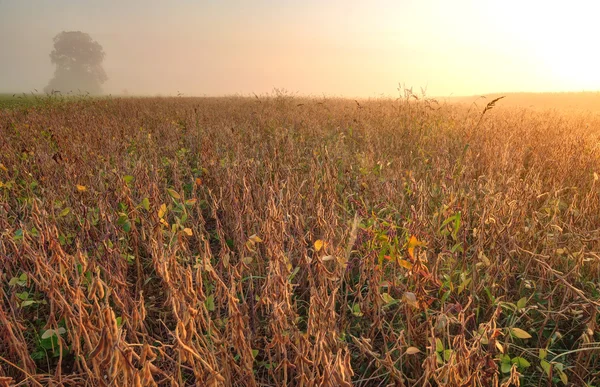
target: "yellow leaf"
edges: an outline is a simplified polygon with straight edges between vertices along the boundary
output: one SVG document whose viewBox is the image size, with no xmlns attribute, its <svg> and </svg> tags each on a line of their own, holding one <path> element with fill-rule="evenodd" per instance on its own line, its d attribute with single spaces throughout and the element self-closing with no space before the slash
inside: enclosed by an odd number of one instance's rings
<svg viewBox="0 0 600 387">
<path fill-rule="evenodd" d="M 1 162 L 0 165 L 0 169 L 4 171 L 5 172 L 9 171 L 8 170 Z"/>
<path fill-rule="evenodd" d="M 200 187 L 202 184 L 202 179 L 198 177 L 198 178 L 195 179 L 195 182 L 196 186 Z"/>
<path fill-rule="evenodd" d="M 186 200 L 185 203 L 186 205 L 191 206 L 195 204 L 196 204 L 197 200 L 196 198 L 191 198 L 193 199 Z"/>
<path fill-rule="evenodd" d="M 255 247 L 254 249 L 255 244 L 250 238 L 245 244 L 246 248 L 251 251 L 255 251 Z"/>
<path fill-rule="evenodd" d="M 162 217 L 160 220 L 160 223 L 167 227 L 169 227 L 168 221 L 167 223 Z"/>
<path fill-rule="evenodd" d="M 566 374 L 562 371 L 558 371 L 559 375 L 560 378 L 563 383 L 563 384 L 567 385 L 568 381 L 568 378 Z"/>
<path fill-rule="evenodd" d="M 230 256 L 228 253 L 224 255 L 222 259 L 223 264 L 226 269 L 229 266 Z"/>
<path fill-rule="evenodd" d="M 524 339 L 528 339 L 532 337 L 530 334 L 523 330 L 519 328 L 510 328 L 510 330 L 511 334 L 518 338 Z"/>
<path fill-rule="evenodd" d="M 403 294 L 403 298 L 404 302 L 411 306 L 417 308 L 419 307 L 417 299 L 415 294 L 411 292 L 406 292 Z"/>
<path fill-rule="evenodd" d="M 414 251 L 415 247 L 420 246 L 424 246 L 425 244 L 424 242 L 420 241 L 413 235 L 412 235 L 409 240 L 407 246 L 408 253 L 411 259 L 414 260 Z"/>
<path fill-rule="evenodd" d="M 164 215 L 166 214 L 167 208 L 165 204 L 162 204 L 158 212 L 158 217 L 161 219 L 163 219 Z"/>
<path fill-rule="evenodd" d="M 4 183 L 3 185 L 2 181 L 0 181 L 0 188 L 3 187 Z"/>
<path fill-rule="evenodd" d="M 410 259 L 414 261 L 415 260 L 414 255 L 414 247 L 409 247 L 407 250 L 408 254 Z"/>
<path fill-rule="evenodd" d="M 249 237 L 249 241 L 250 240 L 255 243 L 258 243 L 262 242 L 262 239 L 255 234 L 253 234 L 253 235 Z"/>
<path fill-rule="evenodd" d="M 405 352 L 405 354 L 409 355 L 413 355 L 421 352 L 418 348 L 414 347 L 408 347 Z"/>
<path fill-rule="evenodd" d="M 329 261 L 334 259 L 334 256 L 330 255 L 329 255 L 322 257 L 321 260 L 324 261 Z"/>
<path fill-rule="evenodd" d="M 85 186 L 77 184 L 76 187 L 77 191 L 79 192 L 83 192 L 87 191 L 87 188 Z"/>
<path fill-rule="evenodd" d="M 483 265 L 487 267 L 491 265 L 491 263 L 488 257 L 481 251 L 480 251 L 478 255 L 479 258 L 483 264 Z"/>
<path fill-rule="evenodd" d="M 409 240 L 408 245 L 409 248 L 413 248 L 419 246 L 424 246 L 425 244 L 425 242 L 420 241 L 413 235 L 412 235 Z"/>
<path fill-rule="evenodd" d="M 593 173 L 594 181 L 598 181 L 600 178 L 598 174 L 598 173 L 595 172 Z"/>
<path fill-rule="evenodd" d="M 193 234 L 192 230 L 189 228 L 184 228 L 183 232 L 188 236 L 192 236 Z"/>
<path fill-rule="evenodd" d="M 502 353 L 504 353 L 504 349 L 502 345 L 502 344 L 497 341 L 496 340 L 495 344 L 498 350 Z"/>
<path fill-rule="evenodd" d="M 413 266 L 409 261 L 402 259 L 397 259 L 398 265 L 405 268 L 409 270 L 411 270 Z"/>
<path fill-rule="evenodd" d="M 324 242 L 320 239 L 316 241 L 315 240 L 314 247 L 317 252 L 321 250 L 324 245 Z"/>
<path fill-rule="evenodd" d="M 337 262 L 340 264 L 341 268 L 345 270 L 347 267 L 348 263 L 346 258 L 342 256 L 339 256 L 335 258 L 337 258 Z"/>
</svg>

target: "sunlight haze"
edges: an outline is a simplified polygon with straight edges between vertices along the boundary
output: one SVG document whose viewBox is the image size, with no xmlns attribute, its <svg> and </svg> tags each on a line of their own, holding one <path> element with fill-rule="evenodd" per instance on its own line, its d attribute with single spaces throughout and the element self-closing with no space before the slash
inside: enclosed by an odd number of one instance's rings
<svg viewBox="0 0 600 387">
<path fill-rule="evenodd" d="M 104 67 L 109 79 L 103 86 L 105 93 L 209 95 L 268 93 L 277 88 L 300 94 L 360 97 L 396 96 L 399 82 L 418 91 L 423 87 L 430 96 L 469 95 L 496 92 L 591 91 L 600 90 L 600 52 L 596 48 L 598 4 L 592 1 L 451 1 L 283 1 L 101 1 L 30 1 L 0 0 L 0 92 L 28 92 L 44 89 L 54 72 L 49 56 L 53 36 L 62 31 L 80 30 L 88 33 L 103 46 L 106 56 Z"/>
</svg>

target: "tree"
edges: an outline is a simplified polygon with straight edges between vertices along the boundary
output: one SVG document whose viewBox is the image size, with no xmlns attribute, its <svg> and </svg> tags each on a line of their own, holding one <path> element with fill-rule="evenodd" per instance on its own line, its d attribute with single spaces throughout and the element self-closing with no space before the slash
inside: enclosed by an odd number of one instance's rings
<svg viewBox="0 0 600 387">
<path fill-rule="evenodd" d="M 51 62 L 56 65 L 54 76 L 44 90 L 47 93 L 59 92 L 63 93 L 74 92 L 78 92 L 94 94 L 101 94 L 102 91 L 101 86 L 108 78 L 102 66 L 105 54 L 101 45 L 90 37 L 89 34 L 78 31 L 64 31 L 54 36 L 54 49 L 50 54 Z"/>
</svg>

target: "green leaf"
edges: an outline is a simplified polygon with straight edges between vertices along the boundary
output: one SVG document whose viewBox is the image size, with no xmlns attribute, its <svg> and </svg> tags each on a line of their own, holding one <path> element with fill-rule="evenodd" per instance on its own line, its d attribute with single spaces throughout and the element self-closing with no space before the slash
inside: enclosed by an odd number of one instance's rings
<svg viewBox="0 0 600 387">
<path fill-rule="evenodd" d="M 523 298 L 519 299 L 516 305 L 518 310 L 525 308 L 527 301 L 527 297 L 521 297 Z"/>
<path fill-rule="evenodd" d="M 134 179 L 135 178 L 131 175 L 126 175 L 122 177 L 126 184 L 127 184 L 131 183 Z"/>
<path fill-rule="evenodd" d="M 547 350 L 540 348 L 539 351 L 539 358 L 543 360 L 544 359 L 546 359 L 547 355 Z"/>
<path fill-rule="evenodd" d="M 288 278 L 288 281 L 294 280 L 293 279 L 299 271 L 300 270 L 300 266 L 296 266 L 292 272 L 290 274 Z"/>
<path fill-rule="evenodd" d="M 449 361 L 450 358 L 453 352 L 453 350 L 451 349 L 447 349 L 443 351 L 443 357 L 445 361 Z"/>
<path fill-rule="evenodd" d="M 451 249 L 451 252 L 454 253 L 459 252 L 463 252 L 464 250 L 461 242 L 457 242 Z"/>
<path fill-rule="evenodd" d="M 548 377 L 550 376 L 551 372 L 552 366 L 549 362 L 545 360 L 541 360 L 540 363 L 541 368 L 542 368 Z"/>
<path fill-rule="evenodd" d="M 60 213 L 59 215 L 60 217 L 64 217 L 68 215 L 70 213 L 71 209 L 67 207 L 68 208 L 63 209 Z"/>
<path fill-rule="evenodd" d="M 21 240 L 23 237 L 23 230 L 21 229 L 19 229 L 15 231 L 13 238 L 13 240 L 18 241 L 16 240 Z"/>
<path fill-rule="evenodd" d="M 21 307 L 25 307 L 35 304 L 37 304 L 37 301 L 33 300 L 27 300 L 22 302 Z"/>
<path fill-rule="evenodd" d="M 501 364 L 501 369 L 502 373 L 510 373 L 512 366 L 512 364 L 511 363 L 503 362 Z"/>
<path fill-rule="evenodd" d="M 167 191 L 170 196 L 175 199 L 180 199 L 181 197 L 179 193 L 173 189 L 168 188 Z"/>
<path fill-rule="evenodd" d="M 440 300 L 441 303 L 443 303 L 448 299 L 451 294 L 451 290 L 447 290 L 443 295 Z"/>
<path fill-rule="evenodd" d="M 55 335 L 56 335 L 56 333 L 54 329 L 49 329 L 45 331 L 41 336 L 42 339 L 47 339 Z"/>
<path fill-rule="evenodd" d="M 386 292 L 381 295 L 384 302 L 389 305 L 390 304 L 395 302 L 396 301 L 393 297 L 389 295 L 390 294 Z"/>
<path fill-rule="evenodd" d="M 516 364 L 518 368 L 523 369 L 530 367 L 530 362 L 525 359 L 521 357 L 516 357 L 512 359 L 512 363 Z"/>
<path fill-rule="evenodd" d="M 482 344 L 487 345 L 489 344 L 489 339 L 485 333 L 484 335 L 481 331 L 475 334 L 479 337 Z"/>
<path fill-rule="evenodd" d="M 363 316 L 363 314 L 360 307 L 360 304 L 357 303 L 352 306 L 352 312 L 355 316 L 359 317 Z"/>
<path fill-rule="evenodd" d="M 39 345 L 43 348 L 47 350 L 51 350 L 55 349 L 58 345 L 58 336 L 55 334 L 53 334 L 49 337 L 41 340 Z"/>
<path fill-rule="evenodd" d="M 23 291 L 25 292 L 16 293 L 16 295 L 19 299 L 23 300 L 27 300 L 29 297 L 29 293 L 27 291 Z"/>
<path fill-rule="evenodd" d="M 436 352 L 436 360 L 438 364 L 443 365 L 444 363 L 444 361 L 443 360 L 440 352 Z"/>
<path fill-rule="evenodd" d="M 45 352 L 41 350 L 37 351 L 35 351 L 31 354 L 31 358 L 34 360 L 41 360 L 45 358 L 46 356 Z"/>
<path fill-rule="evenodd" d="M 468 286 L 471 281 L 471 278 L 467 278 L 460 284 L 457 290 L 457 293 L 460 294 L 464 291 L 464 289 Z"/>
<path fill-rule="evenodd" d="M 458 237 L 458 233 L 460 228 L 461 222 L 461 213 L 460 211 L 456 214 L 456 218 L 454 224 L 452 235 L 453 239 L 456 241 Z"/>
<path fill-rule="evenodd" d="M 150 203 L 148 198 L 146 197 L 144 198 L 143 198 L 140 204 L 146 211 L 149 211 L 150 209 Z"/>
<path fill-rule="evenodd" d="M 9 286 L 12 287 L 16 285 L 19 281 L 19 278 L 17 277 L 13 277 L 9 282 Z"/>
<path fill-rule="evenodd" d="M 120 215 L 117 221 L 117 224 L 121 226 L 125 232 L 129 232 L 131 229 L 131 224 L 128 218 L 127 214 L 123 213 L 118 214 Z"/>
<path fill-rule="evenodd" d="M 436 341 L 436 352 L 443 352 L 444 350 L 444 346 L 441 340 L 442 339 L 436 338 L 435 343 Z"/>
<path fill-rule="evenodd" d="M 254 349 L 253 348 L 252 353 L 253 358 L 256 358 L 257 354 L 258 356 L 259 350 L 255 349 Z"/>
<path fill-rule="evenodd" d="M 208 295 L 206 299 L 205 304 L 209 312 L 210 310 L 211 312 L 215 310 L 214 297 L 214 295 Z"/>
</svg>

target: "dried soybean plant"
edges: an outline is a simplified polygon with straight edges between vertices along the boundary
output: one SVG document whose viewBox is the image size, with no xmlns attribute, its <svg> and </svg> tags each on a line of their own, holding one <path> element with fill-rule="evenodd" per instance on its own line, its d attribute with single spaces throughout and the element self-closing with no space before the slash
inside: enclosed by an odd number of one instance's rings
<svg viewBox="0 0 600 387">
<path fill-rule="evenodd" d="M 590 115 L 499 110 L 485 122 L 482 118 L 498 99 L 488 104 L 481 115 L 456 105 L 432 103 L 426 97 L 385 100 L 304 99 L 282 95 L 276 97 L 93 99 L 15 108 L 0 111 L 0 339 L 0 385 L 221 386 L 480 385 L 598 384 L 600 363 L 598 317 L 600 267 L 598 118 Z M 477 132 L 467 123 L 477 122 Z"/>
</svg>

